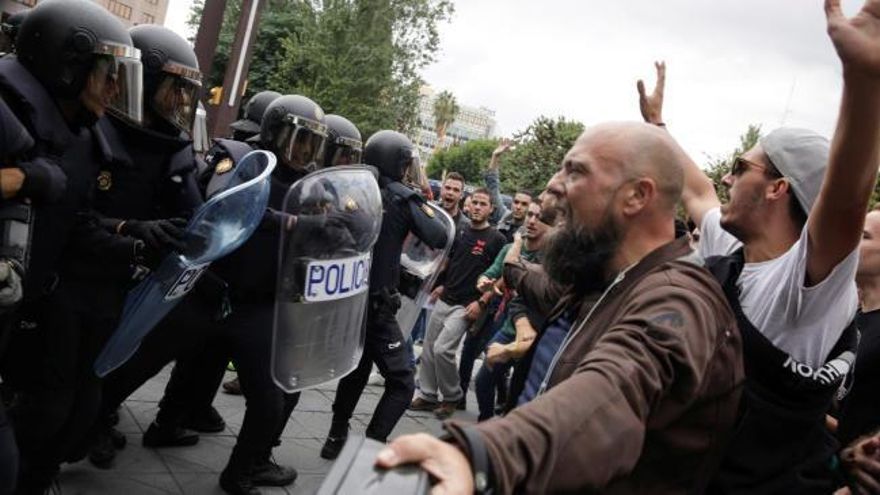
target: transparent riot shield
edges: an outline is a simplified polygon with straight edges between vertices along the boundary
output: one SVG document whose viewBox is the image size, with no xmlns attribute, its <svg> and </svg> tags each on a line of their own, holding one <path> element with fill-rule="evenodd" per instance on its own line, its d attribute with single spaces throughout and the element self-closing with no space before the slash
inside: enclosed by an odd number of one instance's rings
<svg viewBox="0 0 880 495">
<path fill-rule="evenodd" d="M 261 221 L 269 199 L 269 177 L 276 164 L 275 155 L 264 151 L 253 151 L 244 157 L 231 173 L 226 189 L 213 195 L 191 218 L 187 227 L 184 241 L 187 247 L 184 253 L 174 253 L 166 257 L 155 271 L 128 293 L 119 325 L 94 364 L 96 374 L 102 377 L 123 364 L 134 354 L 143 339 L 195 285 L 201 275 L 211 263 L 236 249 L 249 238 Z"/>
<path fill-rule="evenodd" d="M 447 230 L 447 243 L 442 249 L 433 249 L 427 246 L 411 233 L 405 239 L 401 256 L 400 284 L 398 289 L 401 296 L 401 306 L 397 313 L 396 317 L 404 337 L 408 338 L 411 333 L 420 313 L 430 294 L 442 267 L 442 263 L 446 260 L 455 238 L 455 225 L 452 219 L 441 207 L 429 203 L 433 216 L 442 222 Z"/>
<path fill-rule="evenodd" d="M 373 174 L 363 166 L 345 166 L 330 168 L 312 173 L 291 186 L 285 197 L 283 211 L 292 217 L 291 221 L 282 223 L 271 364 L 273 378 L 280 388 L 289 393 L 317 386 L 343 377 L 356 367 L 363 351 L 372 249 L 379 235 L 382 218 L 381 194 Z"/>
</svg>

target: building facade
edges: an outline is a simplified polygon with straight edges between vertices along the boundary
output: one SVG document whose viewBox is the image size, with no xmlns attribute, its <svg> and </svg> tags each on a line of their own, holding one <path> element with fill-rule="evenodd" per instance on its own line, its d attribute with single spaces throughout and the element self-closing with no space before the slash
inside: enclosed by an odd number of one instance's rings
<svg viewBox="0 0 880 495">
<path fill-rule="evenodd" d="M 441 146 L 443 149 L 475 139 L 485 139 L 493 136 L 496 124 L 494 111 L 485 107 L 475 107 L 459 103 L 460 110 L 456 119 L 447 129 L 445 139 Z M 438 137 L 435 131 L 434 104 L 438 93 L 429 86 L 423 86 L 420 91 L 418 126 L 411 137 L 419 147 L 422 162 L 427 163 L 437 146 Z"/>
<path fill-rule="evenodd" d="M 164 24 L 169 5 L 169 0 L 90 0 L 104 7 L 119 18 L 129 27 L 141 24 Z M 0 0 L 2 7 L 0 14 L 4 20 L 9 15 L 35 6 L 40 0 Z"/>
</svg>

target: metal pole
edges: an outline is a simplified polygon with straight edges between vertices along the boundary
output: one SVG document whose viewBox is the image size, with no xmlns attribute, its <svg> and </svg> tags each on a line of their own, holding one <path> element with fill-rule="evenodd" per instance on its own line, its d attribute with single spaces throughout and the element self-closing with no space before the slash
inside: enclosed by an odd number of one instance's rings
<svg viewBox="0 0 880 495">
<path fill-rule="evenodd" d="M 266 0 L 242 0 L 242 14 L 239 19 L 235 37 L 223 83 L 223 92 L 221 104 L 215 108 L 215 114 L 210 126 L 210 133 L 212 137 L 228 135 L 228 125 L 236 119 L 246 81 L 253 49 L 258 31 L 260 15 Z"/>
<path fill-rule="evenodd" d="M 195 40 L 194 48 L 201 72 L 207 77 L 212 73 L 213 63 L 222 26 L 227 0 L 206 0 L 203 8 L 201 22 Z M 210 87 L 206 87 L 202 95 L 202 102 L 206 110 L 207 118 L 207 129 L 212 129 L 210 124 L 214 119 L 215 107 L 208 104 L 209 92 Z"/>
</svg>

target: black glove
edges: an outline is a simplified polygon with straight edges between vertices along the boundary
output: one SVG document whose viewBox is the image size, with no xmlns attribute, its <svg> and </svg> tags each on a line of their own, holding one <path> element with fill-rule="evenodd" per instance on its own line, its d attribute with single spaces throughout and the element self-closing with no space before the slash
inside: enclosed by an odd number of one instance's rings
<svg viewBox="0 0 880 495">
<path fill-rule="evenodd" d="M 21 189 L 18 194 L 21 197 L 28 197 L 36 201 L 54 202 L 60 199 L 66 190 L 67 184 L 67 176 L 59 166 L 44 158 L 40 157 L 28 162 L 24 162 L 17 164 L 25 176 Z"/>
<path fill-rule="evenodd" d="M 187 248 L 183 240 L 187 221 L 180 218 L 145 221 L 131 220 L 124 222 L 118 232 L 144 241 L 146 248 L 155 251 L 167 253 L 172 250 L 182 252 Z"/>
</svg>

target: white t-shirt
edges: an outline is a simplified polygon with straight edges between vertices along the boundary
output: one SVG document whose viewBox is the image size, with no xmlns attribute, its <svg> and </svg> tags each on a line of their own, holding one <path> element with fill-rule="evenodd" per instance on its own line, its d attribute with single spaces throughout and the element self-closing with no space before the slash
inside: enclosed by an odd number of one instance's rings
<svg viewBox="0 0 880 495">
<path fill-rule="evenodd" d="M 778 348 L 786 352 L 795 360 L 815 368 L 821 367 L 844 330 L 855 316 L 858 300 L 855 278 L 858 261 L 858 249 L 854 250 L 820 283 L 811 287 L 805 287 L 808 230 L 805 226 L 798 241 L 784 254 L 774 259 L 757 263 L 746 263 L 739 278 L 740 302 L 744 313 L 751 323 Z M 699 251 L 703 258 L 731 254 L 743 245 L 720 226 L 720 208 L 714 208 L 705 214 L 701 227 Z"/>
</svg>

